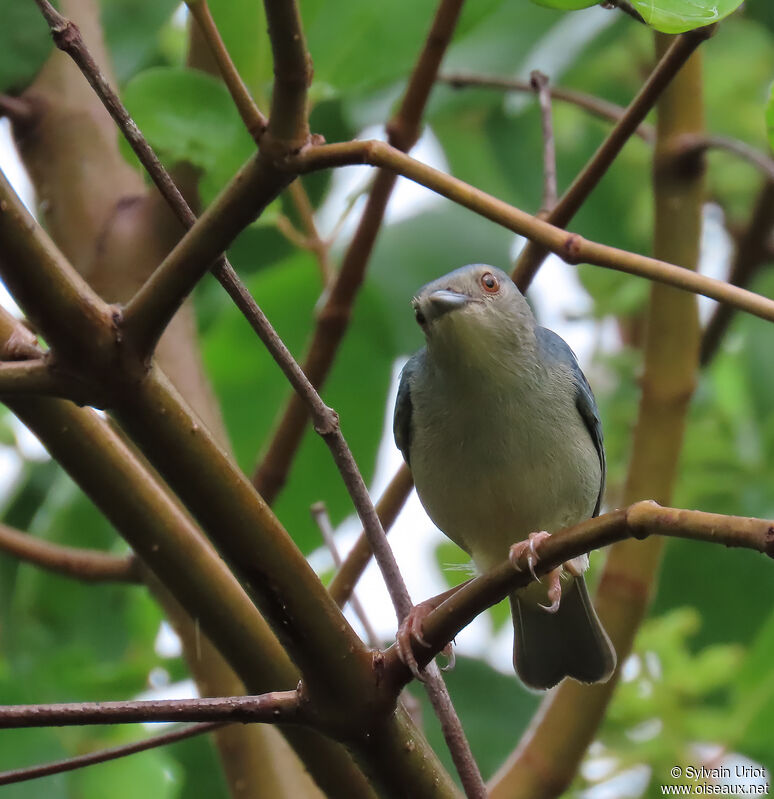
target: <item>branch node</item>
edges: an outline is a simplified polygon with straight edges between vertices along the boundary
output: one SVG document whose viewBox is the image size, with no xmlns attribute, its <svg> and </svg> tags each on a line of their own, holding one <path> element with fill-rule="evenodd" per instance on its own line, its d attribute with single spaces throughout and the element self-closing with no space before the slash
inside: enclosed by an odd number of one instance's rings
<svg viewBox="0 0 774 799">
<path fill-rule="evenodd" d="M 566 262 L 574 265 L 580 263 L 582 259 L 581 256 L 583 248 L 584 240 L 579 234 L 571 233 L 566 236 L 561 247 L 560 255 Z"/>
<path fill-rule="evenodd" d="M 317 418 L 314 425 L 315 432 L 324 437 L 335 434 L 340 428 L 338 413 L 333 409 L 325 405 L 323 410 Z"/>
</svg>

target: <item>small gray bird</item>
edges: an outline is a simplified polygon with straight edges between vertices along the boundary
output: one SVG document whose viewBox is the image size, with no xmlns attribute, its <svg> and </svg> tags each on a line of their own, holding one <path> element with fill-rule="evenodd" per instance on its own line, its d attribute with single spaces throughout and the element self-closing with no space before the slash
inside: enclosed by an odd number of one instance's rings
<svg viewBox="0 0 774 799">
<path fill-rule="evenodd" d="M 394 417 L 394 437 L 412 471 L 418 495 L 429 516 L 448 537 L 470 554 L 478 569 L 489 570 L 510 553 L 514 564 L 526 553 L 532 569 L 537 558 L 535 547 L 548 533 L 580 522 L 598 514 L 605 480 L 605 460 L 600 419 L 593 394 L 569 346 L 555 333 L 538 325 L 526 301 L 508 275 L 494 267 L 476 264 L 463 267 L 421 288 L 412 305 L 428 344 L 408 361 L 402 373 Z M 514 666 L 522 681 L 533 689 L 549 689 L 566 676 L 588 683 L 608 680 L 615 667 L 616 654 L 592 606 L 582 574 L 589 564 L 586 555 L 565 564 L 550 575 L 546 585 L 536 582 L 510 595 L 514 629 Z"/>
</svg>

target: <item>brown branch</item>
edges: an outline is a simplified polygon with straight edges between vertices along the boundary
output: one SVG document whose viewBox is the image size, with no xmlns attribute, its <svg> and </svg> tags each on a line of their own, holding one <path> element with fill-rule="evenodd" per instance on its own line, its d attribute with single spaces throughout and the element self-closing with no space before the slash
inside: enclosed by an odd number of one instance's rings
<svg viewBox="0 0 774 799">
<path fill-rule="evenodd" d="M 30 360 L 16 360 L 0 362 L 0 397 L 34 395 L 42 395 L 60 397 L 83 401 L 89 397 L 93 398 L 98 392 L 87 388 L 84 383 L 73 376 L 56 370 L 46 358 L 38 358 Z"/>
<path fill-rule="evenodd" d="M 632 4 L 627 0 L 604 0 L 601 4 L 603 8 L 617 9 L 626 14 L 636 21 L 642 24 L 646 24 L 644 19 Z"/>
<path fill-rule="evenodd" d="M 541 113 L 541 120 L 543 143 L 544 184 L 543 195 L 539 215 L 547 217 L 557 203 L 557 188 L 556 157 L 551 104 L 551 94 L 549 90 L 549 78 L 538 70 L 534 70 L 530 76 L 530 84 L 537 95 Z"/>
<path fill-rule="evenodd" d="M 774 182 L 774 159 L 765 153 L 740 140 L 718 135 L 686 134 L 676 143 L 675 150 L 676 157 L 690 158 L 710 149 L 719 149 L 731 153 L 753 165 L 770 182 Z"/>
<path fill-rule="evenodd" d="M 312 64 L 307 49 L 298 6 L 295 0 L 263 0 L 274 62 L 274 84 L 270 117 L 267 132 L 269 137 L 268 146 L 284 154 L 296 152 L 309 141 L 307 105 L 307 91 L 312 79 Z"/>
<path fill-rule="evenodd" d="M 205 722 L 169 732 L 158 734 L 147 739 L 100 750 L 82 755 L 38 765 L 0 772 L 0 786 L 38 779 L 129 756 L 133 754 L 168 745 L 199 735 L 216 731 L 224 726 L 224 722 Z"/>
<path fill-rule="evenodd" d="M 772 256 L 766 247 L 774 228 L 774 182 L 766 182 L 759 194 L 749 224 L 738 239 L 734 256 L 730 269 L 729 282 L 734 285 L 744 287 L 748 286 L 759 269 Z M 734 315 L 733 307 L 722 304 L 716 307 L 703 332 L 700 353 L 700 363 L 704 366 L 710 363 L 717 351 Z"/>
<path fill-rule="evenodd" d="M 714 33 L 714 27 L 705 27 L 683 34 L 676 38 L 656 66 L 646 82 L 629 105 L 625 114 L 618 122 L 594 155 L 559 201 L 546 220 L 562 229 L 566 226 L 601 179 L 620 152 L 623 146 L 635 132 L 659 97 L 695 49 Z M 528 242 L 522 251 L 513 272 L 514 281 L 523 291 L 528 286 L 549 251 L 533 242 Z"/>
<path fill-rule="evenodd" d="M 363 530 L 328 587 L 329 593 L 339 607 L 343 607 L 349 599 L 357 583 L 370 560 L 372 554 L 368 538 Z M 408 466 L 404 463 L 395 474 L 375 507 L 385 532 L 389 531 L 413 488 L 413 479 Z"/>
<path fill-rule="evenodd" d="M 325 303 L 318 313 L 315 329 L 303 363 L 304 371 L 314 387 L 321 389 L 330 371 L 340 344 L 348 327 L 354 302 L 361 285 L 396 179 L 392 172 L 382 170 L 377 173 L 357 229 L 344 256 L 337 276 L 327 291 Z M 408 151 L 419 137 L 421 119 L 442 58 L 455 29 L 463 0 L 441 0 L 426 40 L 397 113 L 387 125 L 388 142 L 398 150 Z M 293 394 L 289 400 L 267 449 L 253 475 L 253 482 L 259 492 L 271 504 L 283 487 L 306 428 L 308 416 L 300 398 Z"/>
<path fill-rule="evenodd" d="M 552 99 L 574 105 L 600 118 L 617 123 L 627 111 L 624 107 L 587 93 L 555 86 L 547 86 L 546 90 Z M 439 76 L 438 81 L 457 89 L 472 88 L 487 88 L 533 94 L 534 90 L 530 81 L 469 73 L 449 73 Z M 650 124 L 642 122 L 633 133 L 650 144 L 654 140 L 655 132 Z"/>
<path fill-rule="evenodd" d="M 643 540 L 651 536 L 670 537 L 751 549 L 774 559 L 774 521 L 663 507 L 652 501 L 645 500 L 556 532 L 539 547 L 535 573 L 540 576 L 574 557 L 629 539 Z M 424 618 L 422 631 L 429 648 L 413 641 L 413 650 L 419 664 L 429 662 L 462 629 L 480 614 L 515 590 L 525 587 L 533 580 L 529 567 L 517 572 L 507 559 L 490 571 L 465 583 L 445 601 Z M 397 649 L 394 645 L 385 655 L 385 673 L 402 685 L 412 677 L 397 654 Z"/>
<path fill-rule="evenodd" d="M 293 165 L 303 172 L 340 165 L 365 164 L 390 169 L 510 230 L 538 243 L 542 247 L 553 252 L 569 264 L 588 263 L 642 277 L 726 303 L 764 319 L 774 322 L 774 301 L 756 294 L 665 261 L 637 254 L 591 241 L 541 220 L 463 182 L 417 161 L 382 142 L 370 140 L 310 147 L 293 160 Z"/>
<path fill-rule="evenodd" d="M 328 286 L 335 276 L 330 259 L 330 240 L 326 241 L 320 235 L 314 217 L 314 211 L 307 193 L 299 177 L 290 184 L 287 190 L 303 226 L 306 236 L 306 241 L 303 246 L 314 254 L 318 262 L 320 270 L 323 286 Z"/>
<path fill-rule="evenodd" d="M 243 122 L 253 139 L 258 143 L 267 127 L 268 121 L 256 104 L 235 66 L 221 37 L 210 11 L 207 0 L 185 0 L 186 5 L 199 28 Z"/>
<path fill-rule="evenodd" d="M 51 542 L 39 539 L 0 523 L 0 549 L 27 563 L 31 563 L 49 571 L 87 582 L 119 582 L 136 583 L 141 582 L 140 575 L 135 557 L 131 555 L 123 557 L 111 555 L 94 550 L 57 545 Z"/>
<path fill-rule="evenodd" d="M 45 705 L 12 705 L 0 706 L 0 729 L 12 729 L 55 726 L 76 726 L 106 724 L 158 722 L 230 722 L 284 724 L 311 723 L 297 691 L 293 690 L 253 696 L 172 700 L 148 700 L 68 703 Z"/>
</svg>

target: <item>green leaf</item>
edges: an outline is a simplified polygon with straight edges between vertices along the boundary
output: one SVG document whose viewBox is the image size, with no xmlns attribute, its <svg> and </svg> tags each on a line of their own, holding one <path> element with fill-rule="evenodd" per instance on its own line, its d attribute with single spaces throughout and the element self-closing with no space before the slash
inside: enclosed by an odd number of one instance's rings
<svg viewBox="0 0 774 799">
<path fill-rule="evenodd" d="M 110 51 L 112 66 L 120 83 L 123 83 L 143 68 L 159 60 L 160 40 L 163 28 L 169 21 L 179 3 L 175 0 L 159 0 L 149 3 L 144 0 L 101 0 L 101 20 L 106 41 Z"/>
<path fill-rule="evenodd" d="M 47 25 L 34 3 L 17 0 L 0 0 L 0 92 L 16 93 L 22 90 L 32 81 L 51 51 L 53 44 Z"/>
<path fill-rule="evenodd" d="M 126 85 L 123 96 L 127 108 L 144 134 L 167 166 L 187 161 L 204 172 L 201 189 L 205 202 L 211 199 L 254 151 L 254 145 L 241 120 L 224 85 L 217 79 L 199 71 L 175 67 L 159 67 L 142 71 Z"/>
<path fill-rule="evenodd" d="M 742 4 L 743 0 L 631 0 L 632 4 L 647 23 L 660 32 L 675 34 L 691 30 L 718 22 L 732 13 Z"/>
</svg>

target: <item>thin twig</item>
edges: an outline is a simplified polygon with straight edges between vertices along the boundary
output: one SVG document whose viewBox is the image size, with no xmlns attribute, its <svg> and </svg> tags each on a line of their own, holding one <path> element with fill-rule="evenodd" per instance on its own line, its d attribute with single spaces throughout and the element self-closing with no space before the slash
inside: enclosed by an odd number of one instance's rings
<svg viewBox="0 0 774 799">
<path fill-rule="evenodd" d="M 574 557 L 631 538 L 642 540 L 650 536 L 662 536 L 715 543 L 728 547 L 739 547 L 755 550 L 774 559 L 774 521 L 663 507 L 648 500 L 600 516 L 555 533 L 540 546 L 535 571 L 538 577 Z M 490 571 L 465 583 L 449 598 L 424 618 L 422 628 L 423 636 L 430 647 L 414 644 L 414 653 L 419 664 L 428 662 L 462 629 L 487 608 L 501 600 L 510 593 L 527 585 L 534 579 L 525 562 L 523 571 L 516 571 L 507 559 Z M 385 655 L 385 671 L 399 677 L 399 683 L 406 683 L 412 677 L 397 654 L 397 647 L 393 646 Z"/>
<path fill-rule="evenodd" d="M 626 112 L 627 108 L 587 93 L 555 86 L 547 86 L 547 91 L 553 100 L 574 105 L 596 116 L 617 123 Z M 482 88 L 499 89 L 510 92 L 530 93 L 534 91 L 530 81 L 471 73 L 448 73 L 440 76 L 437 80 L 456 89 L 473 88 Z M 649 123 L 642 123 L 635 129 L 635 134 L 651 144 L 655 137 L 655 132 Z"/>
<path fill-rule="evenodd" d="M 334 276 L 333 268 L 330 261 L 330 243 L 320 236 L 314 217 L 314 211 L 306 191 L 299 177 L 288 188 L 288 193 L 295 207 L 305 231 L 306 237 L 306 247 L 315 255 L 320 269 L 323 286 L 328 286 Z"/>
<path fill-rule="evenodd" d="M 774 230 L 774 182 L 767 181 L 759 193 L 749 224 L 738 238 L 729 276 L 729 283 L 742 287 L 748 286 L 753 278 L 771 256 L 767 251 L 767 244 Z M 703 332 L 700 353 L 700 364 L 705 367 L 710 362 L 716 353 L 734 315 L 734 307 L 725 304 L 721 304 L 716 307 Z"/>
<path fill-rule="evenodd" d="M 331 554 L 334 565 L 337 569 L 341 568 L 342 560 L 336 544 L 333 528 L 324 502 L 318 502 L 311 506 L 310 511 L 320 531 L 326 546 Z M 373 648 L 378 648 L 381 644 L 380 640 L 354 590 L 349 597 L 349 601 L 366 634 L 367 643 Z"/>
<path fill-rule="evenodd" d="M 711 149 L 717 149 L 729 152 L 750 163 L 761 172 L 768 181 L 774 182 L 774 159 L 765 153 L 740 140 L 718 135 L 685 135 L 680 138 L 680 142 L 675 156 L 685 155 L 687 157 Z"/>
<path fill-rule="evenodd" d="M 36 565 L 48 571 L 74 578 L 86 582 L 118 582 L 137 583 L 141 582 L 138 566 L 134 556 L 115 556 L 95 550 L 59 545 L 33 537 L 4 524 L 0 524 L 0 549 L 25 562 Z"/>
<path fill-rule="evenodd" d="M 82 755 L 38 765 L 0 772 L 0 786 L 24 782 L 90 766 L 129 756 L 133 754 L 168 745 L 199 735 L 216 731 L 224 726 L 224 722 L 204 722 L 176 730 L 155 735 L 147 739 L 100 750 Z"/>
<path fill-rule="evenodd" d="M 571 264 L 587 263 L 646 278 L 723 302 L 769 321 L 774 321 L 774 301 L 757 294 L 664 261 L 595 242 L 541 220 L 466 183 L 419 162 L 383 142 L 371 140 L 310 147 L 293 160 L 293 166 L 302 172 L 346 164 L 366 164 L 390 169 L 512 231 L 526 237 Z"/>
<path fill-rule="evenodd" d="M 187 7 L 199 27 L 205 41 L 244 124 L 255 141 L 259 142 L 268 125 L 268 121 L 256 104 L 233 62 L 215 24 L 206 0 L 185 0 Z"/>
<path fill-rule="evenodd" d="M 370 560 L 372 554 L 366 533 L 362 530 L 355 543 L 328 587 L 329 593 L 339 607 L 343 607 L 349 599 L 357 583 Z M 375 506 L 385 532 L 389 531 L 413 488 L 413 478 L 408 467 L 405 463 L 399 468 Z"/>
<path fill-rule="evenodd" d="M 551 95 L 549 89 L 549 77 L 537 70 L 533 70 L 530 76 L 530 83 L 538 98 L 541 114 L 541 122 L 543 142 L 544 184 L 540 215 L 547 216 L 557 203 L 557 186 L 556 157 L 551 104 Z"/>
<path fill-rule="evenodd" d="M 380 171 L 376 175 L 358 226 L 343 259 L 337 276 L 326 292 L 325 302 L 318 314 L 312 340 L 303 362 L 303 369 L 315 388 L 320 389 L 328 376 L 340 344 L 348 327 L 354 302 L 361 285 L 396 179 L 392 172 Z M 456 26 L 463 0 L 441 0 L 426 40 L 398 110 L 387 126 L 388 142 L 399 150 L 407 152 L 419 137 L 421 119 L 443 56 Z M 308 417 L 302 401 L 292 394 L 271 440 L 253 475 L 253 482 L 259 492 L 271 504 L 283 487 L 306 428 Z"/>
<path fill-rule="evenodd" d="M 712 35 L 714 27 L 705 27 L 678 36 L 660 60 L 643 86 L 629 105 L 625 114 L 618 122 L 602 144 L 559 201 L 547 219 L 551 224 L 562 228 L 566 226 L 601 179 L 620 152 L 623 146 L 635 132 L 664 90 L 697 47 Z M 513 271 L 514 280 L 522 291 L 526 289 L 548 253 L 546 249 L 530 241 L 522 251 Z"/>
<path fill-rule="evenodd" d="M 193 722 L 206 721 L 279 724 L 310 723 L 297 691 L 293 690 L 250 696 L 172 700 L 146 700 L 0 706 L 0 729 L 11 729 L 56 726 L 74 726 L 128 723 L 163 722 Z"/>
</svg>

